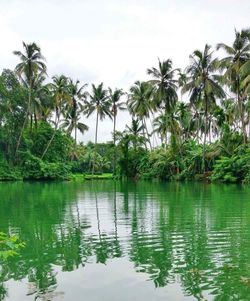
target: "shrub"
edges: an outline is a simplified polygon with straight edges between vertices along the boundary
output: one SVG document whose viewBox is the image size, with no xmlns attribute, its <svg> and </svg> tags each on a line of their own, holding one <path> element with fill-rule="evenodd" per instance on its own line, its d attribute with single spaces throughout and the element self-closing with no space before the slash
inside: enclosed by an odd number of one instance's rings
<svg viewBox="0 0 250 301">
<path fill-rule="evenodd" d="M 65 180 L 70 178 L 70 175 L 71 169 L 70 165 L 63 163 L 50 163 L 43 161 L 38 158 L 34 156 L 29 154 L 27 157 L 28 157 L 25 162 L 23 167 L 24 179 L 29 180 Z"/>
<path fill-rule="evenodd" d="M 240 182 L 249 182 L 250 178 L 250 151 L 248 147 L 244 147 L 238 149 L 237 153 L 230 157 L 222 157 L 218 160 L 216 162 L 213 173 L 211 179 L 214 181 L 218 181 L 231 183 Z"/>
</svg>

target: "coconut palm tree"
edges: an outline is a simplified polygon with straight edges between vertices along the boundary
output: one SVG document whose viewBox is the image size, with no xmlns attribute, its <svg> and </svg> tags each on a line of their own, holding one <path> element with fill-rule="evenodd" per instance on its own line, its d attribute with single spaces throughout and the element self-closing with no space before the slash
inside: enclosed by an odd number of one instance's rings
<svg viewBox="0 0 250 301">
<path fill-rule="evenodd" d="M 132 143 L 134 149 L 136 150 L 139 145 L 146 145 L 147 140 L 145 137 L 144 130 L 144 126 L 139 119 L 136 119 L 132 118 L 132 121 L 130 126 L 126 125 L 126 129 L 125 130 L 121 136 L 124 137 L 124 136 L 128 137 L 124 140 L 128 139 L 130 143 Z"/>
<path fill-rule="evenodd" d="M 136 136 L 140 136 L 143 131 L 144 127 L 144 125 L 140 123 L 140 120 L 139 119 L 135 119 L 133 118 L 130 126 L 126 125 L 126 131 L 130 134 Z"/>
<path fill-rule="evenodd" d="M 111 103 L 108 96 L 108 91 L 103 88 L 103 83 L 102 83 L 97 86 L 96 87 L 93 83 L 92 86 L 92 93 L 89 95 L 90 99 L 85 101 L 85 107 L 84 111 L 87 117 L 91 116 L 95 111 L 96 113 L 96 119 L 95 140 L 95 153 L 96 155 L 96 150 L 98 135 L 98 129 L 99 119 L 102 121 L 107 115 L 111 120 L 112 118 Z M 92 170 L 92 175 L 94 172 L 94 167 L 95 163 L 94 162 Z"/>
<path fill-rule="evenodd" d="M 47 89 L 47 85 L 43 84 L 46 78 L 43 73 L 39 73 L 35 78 L 33 84 L 33 94 L 31 105 L 31 112 L 32 112 L 30 116 L 30 127 L 32 128 L 33 121 L 37 130 L 37 125 L 39 120 L 42 120 L 44 116 L 43 114 L 47 111 L 47 114 L 52 111 L 50 92 Z"/>
<path fill-rule="evenodd" d="M 168 133 L 170 133 L 172 138 L 176 139 L 175 140 L 180 139 L 180 127 L 178 121 L 178 116 L 177 116 L 175 111 L 173 111 L 169 113 L 164 111 L 158 116 L 154 119 L 154 124 L 155 132 L 159 134 L 162 144 L 164 143 L 166 148 L 167 147 L 168 141 Z"/>
<path fill-rule="evenodd" d="M 186 68 L 187 80 L 182 90 L 183 93 L 190 92 L 190 102 L 194 107 L 203 108 L 205 117 L 204 123 L 203 156 L 203 169 L 205 172 L 205 151 L 206 141 L 207 135 L 210 130 L 208 127 L 208 120 L 209 114 L 214 106 L 216 105 L 216 98 L 222 99 L 225 97 L 225 93 L 220 85 L 217 80 L 217 76 L 216 72 L 218 64 L 218 60 L 212 57 L 211 47 L 206 44 L 203 51 L 195 50 L 191 56 L 190 54 L 190 65 Z"/>
<path fill-rule="evenodd" d="M 80 122 L 82 111 L 83 113 L 84 109 L 83 103 L 87 96 L 87 92 L 82 90 L 86 89 L 86 84 L 79 86 L 80 82 L 78 80 L 74 83 L 72 79 L 69 79 L 69 86 L 68 84 L 69 93 L 71 97 L 71 101 L 66 103 L 64 114 L 65 115 L 65 119 L 63 124 L 62 127 L 67 128 L 67 132 L 70 136 L 74 129 L 74 134 L 75 146 L 77 143 L 77 130 L 79 130 L 82 134 L 86 131 L 88 130 L 88 126 L 81 122 Z"/>
<path fill-rule="evenodd" d="M 174 78 L 179 69 L 172 69 L 172 60 L 170 59 L 161 62 L 158 58 L 158 69 L 154 67 L 146 70 L 148 74 L 154 78 L 149 81 L 153 86 L 155 91 L 154 96 L 153 109 L 155 110 L 159 108 L 163 108 L 164 110 L 169 112 L 176 104 L 178 98 L 177 94 L 178 80 Z"/>
<path fill-rule="evenodd" d="M 41 53 L 40 47 L 36 43 L 26 44 L 24 41 L 23 44 L 24 52 L 18 51 L 13 51 L 14 55 L 18 56 L 21 62 L 16 66 L 15 71 L 19 76 L 21 80 L 28 88 L 28 96 L 27 111 L 21 131 L 18 139 L 15 154 L 18 151 L 23 133 L 28 117 L 32 115 L 31 109 L 32 97 L 33 88 L 34 82 L 36 78 L 39 73 L 46 74 L 46 67 L 45 62 L 44 64 L 45 59 Z"/>
<path fill-rule="evenodd" d="M 241 87 L 243 90 L 243 95 L 246 99 L 249 96 L 250 92 L 250 57 L 242 66 L 240 69 L 240 73 L 242 77 Z"/>
<path fill-rule="evenodd" d="M 185 139 L 190 137 L 191 133 L 191 123 L 193 115 L 192 114 L 189 104 L 182 102 L 178 102 L 176 106 L 175 112 L 179 123 L 182 134 L 182 138 Z"/>
<path fill-rule="evenodd" d="M 130 94 L 128 100 L 128 108 L 133 117 L 134 116 L 135 116 L 140 119 L 143 125 L 144 135 L 145 140 L 148 140 L 151 149 L 153 148 L 152 147 L 148 130 L 146 122 L 146 118 L 150 117 L 150 112 L 152 112 L 152 104 L 153 88 L 151 84 L 147 82 L 144 82 L 136 81 L 134 85 L 130 88 Z M 147 139 L 146 139 L 145 130 L 147 135 Z"/>
<path fill-rule="evenodd" d="M 126 110 L 126 106 L 125 102 L 123 102 L 122 103 L 121 98 L 124 94 L 124 92 L 120 89 L 115 89 L 113 92 L 111 88 L 108 89 L 109 95 L 109 100 L 112 105 L 111 109 L 113 117 L 113 137 L 114 149 L 113 168 L 113 173 L 115 173 L 116 167 L 116 159 L 117 155 L 116 144 L 116 123 L 117 115 L 119 110 L 123 111 Z"/>
<path fill-rule="evenodd" d="M 71 95 L 69 91 L 69 80 L 66 76 L 62 75 L 58 76 L 55 76 L 51 79 L 53 79 L 53 83 L 49 84 L 49 88 L 52 94 L 53 100 L 53 105 L 55 110 L 54 131 L 41 157 L 41 159 L 43 159 L 47 152 L 50 146 L 54 139 L 57 129 L 58 131 L 59 124 L 61 120 L 61 117 L 63 110 L 67 105 L 68 102 L 69 104 L 72 100 Z"/>
<path fill-rule="evenodd" d="M 75 111 L 72 115 L 72 112 L 68 112 L 65 116 L 66 118 L 63 122 L 61 126 L 63 128 L 65 128 L 68 135 L 71 135 L 74 130 L 74 135 L 75 147 L 77 144 L 77 130 L 79 130 L 79 132 L 83 134 L 88 130 L 88 126 L 80 121 L 82 116 L 82 112 L 85 110 L 83 108 L 80 104 L 79 107 L 76 112 Z"/>
<path fill-rule="evenodd" d="M 232 46 L 227 45 L 223 43 L 219 43 L 217 46 L 217 49 L 222 49 L 226 52 L 227 56 L 220 60 L 220 69 L 225 70 L 224 75 L 224 82 L 228 85 L 230 89 L 236 96 L 236 103 L 237 103 L 242 132 L 246 139 L 246 134 L 244 112 L 244 103 L 246 99 L 244 92 L 244 89 L 242 89 L 242 81 L 245 77 L 241 70 L 242 66 L 250 59 L 250 29 L 244 29 L 240 31 L 235 30 L 235 39 Z"/>
</svg>

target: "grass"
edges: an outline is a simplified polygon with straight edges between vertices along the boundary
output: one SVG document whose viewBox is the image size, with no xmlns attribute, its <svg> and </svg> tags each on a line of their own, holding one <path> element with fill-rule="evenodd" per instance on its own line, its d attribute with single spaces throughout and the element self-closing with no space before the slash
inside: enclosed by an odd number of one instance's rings
<svg viewBox="0 0 250 301">
<path fill-rule="evenodd" d="M 77 174 L 72 174 L 72 175 L 69 180 L 76 181 L 93 180 L 102 180 L 113 179 L 113 174 L 111 173 L 94 174 L 87 174 L 75 173 Z"/>
<path fill-rule="evenodd" d="M 113 174 L 111 173 L 104 173 L 100 174 L 93 174 L 93 175 L 91 174 L 85 175 L 85 180 L 100 179 L 113 179 Z"/>
</svg>

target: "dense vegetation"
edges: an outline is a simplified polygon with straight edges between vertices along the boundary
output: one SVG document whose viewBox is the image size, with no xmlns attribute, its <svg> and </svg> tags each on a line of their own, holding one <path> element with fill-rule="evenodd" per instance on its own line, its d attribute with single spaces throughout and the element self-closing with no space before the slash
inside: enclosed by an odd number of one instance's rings
<svg viewBox="0 0 250 301">
<path fill-rule="evenodd" d="M 41 180 L 52 179 L 69 179 L 72 173 L 93 173 L 112 172 L 117 176 L 138 178 L 185 179 L 209 179 L 226 182 L 250 182 L 250 30 L 236 31 L 232 46 L 220 43 L 216 46 L 217 53 L 209 45 L 205 45 L 204 50 L 195 50 L 190 56 L 190 62 L 185 70 L 174 69 L 171 59 L 158 61 L 158 66 L 147 69 L 148 81 L 136 81 L 127 92 L 117 89 L 105 88 L 103 83 L 96 85 L 92 84 L 88 91 L 87 86 L 64 75 L 55 76 L 48 78 L 45 59 L 36 43 L 27 44 L 23 42 L 23 51 L 13 51 L 19 60 L 15 70 L 4 69 L 0 77 L 0 180 L 31 179 Z M 96 126 L 94 143 L 78 143 L 77 133 L 85 134 L 89 127 L 82 122 L 95 113 Z M 106 143 L 98 143 L 98 127 L 105 118 L 111 118 L 113 122 L 113 140 Z M 116 128 L 118 113 L 123 110 L 128 110 L 132 120 L 123 132 L 118 132 Z"/>
</svg>

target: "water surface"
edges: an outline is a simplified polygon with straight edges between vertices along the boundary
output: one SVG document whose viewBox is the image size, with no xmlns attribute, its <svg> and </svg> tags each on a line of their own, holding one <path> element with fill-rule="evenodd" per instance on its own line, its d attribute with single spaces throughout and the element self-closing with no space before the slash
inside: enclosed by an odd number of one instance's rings
<svg viewBox="0 0 250 301">
<path fill-rule="evenodd" d="M 11 301 L 41 300 L 88 301 L 128 301 L 132 300 L 155 301 L 162 300 L 177 301 L 202 300 L 227 301 L 250 300 L 250 187 L 233 185 L 210 185 L 195 183 L 154 183 L 148 182 L 130 183 L 105 181 L 79 183 L 0 183 L 0 231 L 18 235 L 27 244 L 19 256 L 0 264 L 0 300 Z"/>
</svg>

